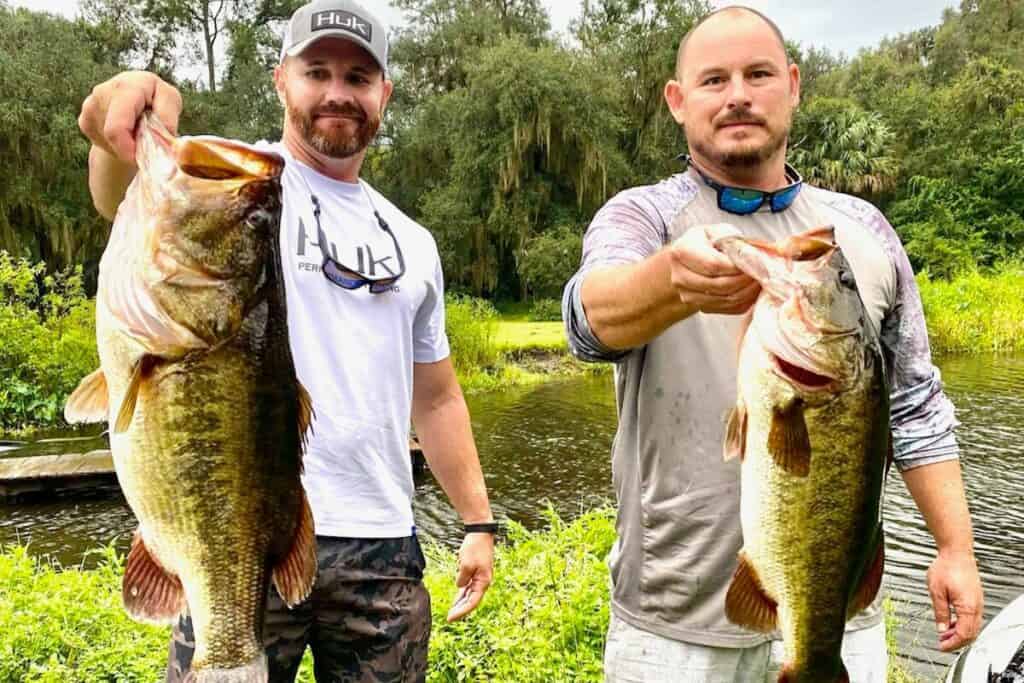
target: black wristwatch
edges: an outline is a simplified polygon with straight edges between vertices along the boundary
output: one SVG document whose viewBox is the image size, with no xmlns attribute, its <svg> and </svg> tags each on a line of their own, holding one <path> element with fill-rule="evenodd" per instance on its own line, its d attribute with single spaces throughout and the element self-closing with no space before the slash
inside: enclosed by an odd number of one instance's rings
<svg viewBox="0 0 1024 683">
<path fill-rule="evenodd" d="M 467 535 L 471 533 L 488 533 L 495 535 L 499 530 L 499 524 L 496 522 L 489 522 L 485 523 L 480 523 L 464 524 L 464 533 Z"/>
</svg>

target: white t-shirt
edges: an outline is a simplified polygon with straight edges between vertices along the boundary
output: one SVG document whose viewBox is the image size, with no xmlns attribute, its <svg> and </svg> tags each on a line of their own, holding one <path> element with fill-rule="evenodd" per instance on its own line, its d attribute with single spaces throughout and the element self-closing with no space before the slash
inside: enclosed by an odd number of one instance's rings
<svg viewBox="0 0 1024 683">
<path fill-rule="evenodd" d="M 450 355 L 445 326 L 442 268 L 435 242 L 429 232 L 401 212 L 365 182 L 349 183 L 329 179 L 294 159 L 280 142 L 266 146 L 285 157 L 281 242 L 290 342 L 298 377 L 311 396 L 315 414 L 305 454 L 303 482 L 309 498 L 318 536 L 389 538 L 409 536 L 414 528 L 411 500 L 414 489 L 408 444 L 414 363 L 434 363 Z M 327 239 L 331 256 L 353 270 L 380 277 L 399 270 L 395 245 L 373 216 L 375 207 L 396 237 L 407 269 L 391 291 L 372 294 L 367 286 L 348 291 L 327 280 L 321 272 L 323 257 L 318 241 L 311 192 L 320 204 L 320 225 Z"/>
</svg>

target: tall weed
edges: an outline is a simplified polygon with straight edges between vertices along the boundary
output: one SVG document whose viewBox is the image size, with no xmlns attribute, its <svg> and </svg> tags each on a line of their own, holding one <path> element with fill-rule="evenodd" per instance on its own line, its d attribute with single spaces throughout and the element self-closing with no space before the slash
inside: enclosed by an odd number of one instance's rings
<svg viewBox="0 0 1024 683">
<path fill-rule="evenodd" d="M 989 275 L 976 271 L 961 274 L 950 281 L 932 280 L 925 274 L 917 276 L 933 350 L 940 352 L 1007 352 L 1024 350 L 1024 263 L 1010 262 L 1002 265 Z"/>
</svg>

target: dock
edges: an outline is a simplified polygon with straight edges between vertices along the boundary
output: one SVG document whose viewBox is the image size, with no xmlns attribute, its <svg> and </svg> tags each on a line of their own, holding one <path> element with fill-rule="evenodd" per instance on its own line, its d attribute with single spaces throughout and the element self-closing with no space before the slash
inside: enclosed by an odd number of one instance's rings
<svg viewBox="0 0 1024 683">
<path fill-rule="evenodd" d="M 120 491 L 110 450 L 95 450 L 88 453 L 0 458 L 0 502 L 15 502 L 38 498 L 116 494 Z M 421 447 L 415 439 L 410 439 L 409 446 L 413 474 L 419 475 L 427 468 Z"/>
</svg>

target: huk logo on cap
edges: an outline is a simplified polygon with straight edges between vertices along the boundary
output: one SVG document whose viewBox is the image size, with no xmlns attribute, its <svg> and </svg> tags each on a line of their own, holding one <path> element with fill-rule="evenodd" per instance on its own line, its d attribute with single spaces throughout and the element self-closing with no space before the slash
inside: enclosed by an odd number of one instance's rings
<svg viewBox="0 0 1024 683">
<path fill-rule="evenodd" d="M 370 42 L 372 38 L 372 28 L 369 22 L 350 12 L 339 10 L 330 10 L 313 13 L 311 21 L 311 32 L 327 29 L 341 29 L 353 33 Z"/>
</svg>

